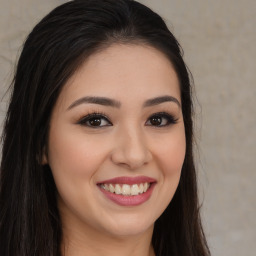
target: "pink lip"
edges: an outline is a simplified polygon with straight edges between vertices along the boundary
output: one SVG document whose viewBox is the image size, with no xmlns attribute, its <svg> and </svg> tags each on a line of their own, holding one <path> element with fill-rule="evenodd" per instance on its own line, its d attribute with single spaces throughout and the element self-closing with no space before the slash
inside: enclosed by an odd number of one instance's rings
<svg viewBox="0 0 256 256">
<path fill-rule="evenodd" d="M 136 206 L 142 204 L 147 201 L 150 197 L 153 191 L 156 184 L 156 180 L 152 178 L 144 176 L 140 176 L 136 177 L 118 177 L 111 179 L 102 181 L 97 184 L 101 192 L 109 199 L 115 203 L 122 206 Z M 100 187 L 100 184 L 126 184 L 130 185 L 135 184 L 145 183 L 146 182 L 151 183 L 149 189 L 144 193 L 138 195 L 130 196 L 126 196 L 119 194 L 112 193 Z"/>
<path fill-rule="evenodd" d="M 154 179 L 146 176 L 128 177 L 124 176 L 122 177 L 118 177 L 111 179 L 98 182 L 97 184 L 128 184 L 128 185 L 144 183 L 146 182 L 150 183 L 154 183 L 157 181 Z"/>
</svg>

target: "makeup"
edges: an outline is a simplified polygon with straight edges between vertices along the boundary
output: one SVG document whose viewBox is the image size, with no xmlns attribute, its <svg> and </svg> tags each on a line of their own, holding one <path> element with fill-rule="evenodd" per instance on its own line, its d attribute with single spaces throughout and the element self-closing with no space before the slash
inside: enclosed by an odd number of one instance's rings
<svg viewBox="0 0 256 256">
<path fill-rule="evenodd" d="M 156 181 L 155 179 L 145 176 L 131 177 L 127 177 L 118 177 L 111 179 L 99 182 L 97 184 L 101 192 L 109 199 L 115 203 L 122 206 L 136 206 L 142 204 L 148 200 L 153 192 Z"/>
<path fill-rule="evenodd" d="M 145 234 L 152 235 L 150 229 L 169 204 L 178 186 L 186 150 L 186 139 L 181 104 L 179 79 L 169 60 L 158 50 L 140 45 L 131 45 L 115 44 L 93 55 L 84 62 L 65 85 L 60 93 L 53 110 L 50 122 L 46 159 L 51 169 L 58 193 L 58 205 L 64 226 L 76 233 L 83 233 L 89 238 L 93 232 L 94 236 L 105 234 L 109 237 L 119 238 Z"/>
</svg>

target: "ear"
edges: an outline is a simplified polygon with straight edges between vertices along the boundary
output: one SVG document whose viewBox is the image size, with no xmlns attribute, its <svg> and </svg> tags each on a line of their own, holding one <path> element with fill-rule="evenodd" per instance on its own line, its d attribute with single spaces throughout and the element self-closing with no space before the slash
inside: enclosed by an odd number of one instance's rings
<svg viewBox="0 0 256 256">
<path fill-rule="evenodd" d="M 48 164 L 48 159 L 46 151 L 46 147 L 43 148 L 43 153 L 41 159 L 41 164 L 44 165 Z"/>
<path fill-rule="evenodd" d="M 48 164 L 48 160 L 45 154 L 43 154 L 41 164 L 44 165 Z"/>
</svg>

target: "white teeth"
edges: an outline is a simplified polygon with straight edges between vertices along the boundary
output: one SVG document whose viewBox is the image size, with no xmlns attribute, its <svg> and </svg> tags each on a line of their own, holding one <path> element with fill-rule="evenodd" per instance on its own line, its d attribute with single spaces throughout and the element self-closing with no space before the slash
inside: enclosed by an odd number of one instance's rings
<svg viewBox="0 0 256 256">
<path fill-rule="evenodd" d="M 115 193 L 117 194 L 121 194 L 122 192 L 121 186 L 118 184 L 116 184 L 115 187 Z"/>
<path fill-rule="evenodd" d="M 109 184 L 109 191 L 112 193 L 116 192 L 115 191 L 115 189 L 113 185 L 111 184 Z"/>
<path fill-rule="evenodd" d="M 109 191 L 109 185 L 107 184 L 103 184 L 99 185 L 102 186 L 100 187 L 107 191 Z"/>
<path fill-rule="evenodd" d="M 145 182 L 147 183 L 134 184 L 130 185 L 126 184 L 101 184 L 101 188 L 112 193 L 125 195 L 126 196 L 131 196 L 131 195 L 135 196 L 146 192 L 150 186 L 150 183 L 149 183 Z"/>
<path fill-rule="evenodd" d="M 129 185 L 125 184 L 122 186 L 122 194 L 125 195 L 130 195 L 131 193 L 130 194 L 131 190 L 131 187 Z"/>
<path fill-rule="evenodd" d="M 139 188 L 137 184 L 133 184 L 131 187 L 131 195 L 138 195 L 140 191 L 139 192 Z"/>
<path fill-rule="evenodd" d="M 139 192 L 142 193 L 144 192 L 144 186 L 145 185 L 141 184 L 139 186 Z"/>
<path fill-rule="evenodd" d="M 146 192 L 149 186 L 149 184 L 148 183 L 144 183 L 144 192 Z"/>
</svg>

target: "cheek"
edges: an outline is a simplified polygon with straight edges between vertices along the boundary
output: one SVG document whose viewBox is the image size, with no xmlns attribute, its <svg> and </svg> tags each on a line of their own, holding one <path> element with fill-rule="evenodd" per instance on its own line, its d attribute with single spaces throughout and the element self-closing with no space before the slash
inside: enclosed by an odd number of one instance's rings
<svg viewBox="0 0 256 256">
<path fill-rule="evenodd" d="M 165 172 L 165 175 L 172 175 L 176 173 L 180 173 L 184 160 L 185 156 L 185 152 L 186 148 L 185 143 L 184 141 L 180 141 L 177 143 L 170 143 L 170 145 L 166 144 L 165 148 L 163 149 L 160 158 L 161 156 L 161 161 L 163 164 Z"/>
<path fill-rule="evenodd" d="M 173 133 L 172 132 L 171 136 L 165 138 L 164 143 L 161 143 L 158 151 L 157 151 L 159 162 L 162 166 L 163 171 L 165 176 L 171 175 L 175 175 L 176 173 L 180 173 L 184 161 L 186 149 L 186 145 L 185 134 L 184 129 L 178 129 Z"/>
<path fill-rule="evenodd" d="M 91 136 L 86 137 L 83 133 L 79 133 L 73 130 L 72 132 L 68 132 L 66 127 L 66 130 L 56 129 L 57 130 L 52 129 L 50 132 L 49 146 L 48 151 L 48 162 L 51 168 L 52 172 L 59 196 L 60 209 L 66 213 L 67 208 L 78 215 L 83 212 L 85 208 L 89 209 L 93 209 L 95 200 L 88 200 L 94 198 L 94 193 L 93 192 L 95 188 L 94 179 L 95 175 L 99 169 L 107 154 L 107 149 L 102 144 L 101 139 L 90 138 Z"/>
<path fill-rule="evenodd" d="M 165 139 L 165 143 L 162 143 L 157 152 L 157 162 L 162 172 L 161 179 L 162 187 L 165 193 L 171 197 L 170 200 L 175 192 L 178 185 L 185 156 L 186 148 L 186 143 L 184 129 L 181 129 L 174 133 L 170 137 Z"/>
<path fill-rule="evenodd" d="M 106 156 L 106 150 L 103 145 L 99 138 L 97 139 L 84 136 L 84 134 L 73 131 L 68 133 L 67 129 L 65 130 L 57 130 L 52 129 L 50 135 L 49 142 L 48 157 L 48 161 L 50 166 L 57 185 L 64 186 L 61 184 L 65 184 L 65 186 L 77 186 L 81 183 L 81 179 L 87 182 L 91 182 L 94 174 L 100 166 L 104 160 Z"/>
</svg>

